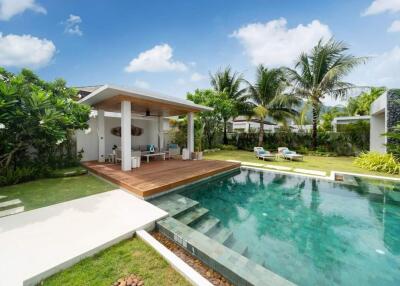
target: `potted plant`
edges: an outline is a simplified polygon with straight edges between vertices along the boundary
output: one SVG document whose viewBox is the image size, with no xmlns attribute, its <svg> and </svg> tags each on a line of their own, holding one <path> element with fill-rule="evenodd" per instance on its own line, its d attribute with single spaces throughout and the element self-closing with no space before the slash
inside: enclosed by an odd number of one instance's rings
<svg viewBox="0 0 400 286">
<path fill-rule="evenodd" d="M 118 149 L 117 145 L 114 144 L 112 148 L 112 152 L 115 156 L 116 152 L 117 147 Z"/>
<path fill-rule="evenodd" d="M 195 144 L 197 147 L 197 152 L 193 152 L 192 154 L 192 158 L 195 160 L 202 160 L 203 158 L 202 144 L 203 132 L 200 130 L 195 138 Z"/>
</svg>

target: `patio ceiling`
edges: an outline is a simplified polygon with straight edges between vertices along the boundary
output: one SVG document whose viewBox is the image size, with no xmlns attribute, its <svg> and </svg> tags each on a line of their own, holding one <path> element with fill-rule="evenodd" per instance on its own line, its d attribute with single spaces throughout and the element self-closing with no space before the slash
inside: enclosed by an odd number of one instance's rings
<svg viewBox="0 0 400 286">
<path fill-rule="evenodd" d="M 132 112 L 145 115 L 147 111 L 153 116 L 163 116 L 165 117 L 170 116 L 183 115 L 192 112 L 208 111 L 213 109 L 205 106 L 194 104 L 193 102 L 186 100 L 172 97 L 149 91 L 145 91 L 137 89 L 125 89 L 108 85 L 104 85 L 80 100 L 79 102 L 91 105 L 95 108 L 113 112 L 120 112 L 121 108 L 121 101 L 130 101 L 132 104 Z"/>
</svg>

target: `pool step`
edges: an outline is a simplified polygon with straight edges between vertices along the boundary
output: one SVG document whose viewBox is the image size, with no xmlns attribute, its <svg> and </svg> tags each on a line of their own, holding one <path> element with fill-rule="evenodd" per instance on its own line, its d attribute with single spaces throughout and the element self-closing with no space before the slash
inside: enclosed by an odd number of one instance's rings
<svg viewBox="0 0 400 286">
<path fill-rule="evenodd" d="M 220 220 L 210 215 L 205 218 L 204 218 L 195 225 L 193 227 L 198 231 L 204 234 L 206 234 L 210 232 L 219 225 L 220 221 Z"/>
<path fill-rule="evenodd" d="M 387 193 L 389 198 L 394 201 L 396 202 L 400 202 L 400 192 L 398 191 L 390 191 Z"/>
<path fill-rule="evenodd" d="M 0 208 L 3 208 L 15 205 L 21 204 L 22 202 L 18 199 L 11 199 L 13 200 L 3 201 L 5 202 L 0 202 Z"/>
<path fill-rule="evenodd" d="M 240 254 L 244 256 L 247 256 L 248 248 L 249 247 L 245 244 L 239 241 L 232 239 L 231 238 L 231 242 L 227 244 L 226 245 L 231 249 Z"/>
<path fill-rule="evenodd" d="M 19 206 L 21 207 L 12 208 L 0 211 L 0 218 L 6 216 L 16 214 L 24 211 L 24 206 Z"/>
<path fill-rule="evenodd" d="M 343 178 L 343 182 L 348 185 L 356 186 L 360 186 L 359 185 L 357 181 L 354 176 L 346 175 Z"/>
<path fill-rule="evenodd" d="M 197 206 L 197 207 L 189 211 L 184 213 L 183 215 L 178 216 L 174 217 L 179 220 L 181 222 L 187 225 L 190 225 L 195 223 L 201 219 L 206 215 L 208 214 L 209 210 L 202 207 Z"/>
<path fill-rule="evenodd" d="M 150 199 L 150 203 L 164 210 L 169 213 L 170 216 L 176 216 L 184 214 L 184 213 L 189 211 L 196 207 L 196 206 L 200 204 L 198 202 L 178 194 L 173 194 L 165 196 L 151 200 Z"/>
<path fill-rule="evenodd" d="M 211 232 L 209 236 L 213 239 L 223 244 L 227 243 L 232 237 L 233 236 L 233 232 L 230 230 L 226 228 L 220 227 L 221 228 L 216 228 L 216 230 L 212 232 Z"/>
</svg>

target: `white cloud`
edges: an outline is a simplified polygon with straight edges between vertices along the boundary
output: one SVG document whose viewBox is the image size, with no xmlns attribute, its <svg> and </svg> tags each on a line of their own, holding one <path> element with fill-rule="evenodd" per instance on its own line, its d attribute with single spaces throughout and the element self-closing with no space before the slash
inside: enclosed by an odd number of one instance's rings
<svg viewBox="0 0 400 286">
<path fill-rule="evenodd" d="M 297 59 L 301 52 L 308 52 L 321 38 L 328 39 L 332 36 L 329 26 L 322 24 L 317 19 L 306 25 L 301 24 L 294 28 L 288 29 L 286 19 L 282 18 L 264 23 L 252 23 L 235 30 L 231 36 L 239 40 L 245 49 L 245 53 L 250 57 L 251 63 L 255 65 L 262 64 L 273 66 L 290 65 Z"/>
<path fill-rule="evenodd" d="M 150 88 L 150 84 L 148 82 L 138 79 L 136 81 L 135 79 L 134 85 L 140 88 L 146 89 Z"/>
<path fill-rule="evenodd" d="M 129 65 L 125 67 L 125 72 L 137 72 L 141 71 L 152 72 L 175 71 L 187 71 L 187 66 L 183 63 L 172 59 L 173 55 L 173 51 L 171 47 L 167 44 L 163 44 L 161 45 L 155 45 L 152 49 L 145 51 L 141 53 L 129 63 Z"/>
<path fill-rule="evenodd" d="M 400 11 L 400 0 L 374 0 L 370 5 L 362 14 L 364 16 L 373 15 L 382 13 L 387 12 L 392 12 L 392 13 Z"/>
<path fill-rule="evenodd" d="M 38 13 L 46 14 L 46 9 L 39 5 L 40 4 L 35 3 L 35 0 L 0 0 L 0 20 L 7 21 L 16 15 L 22 13 L 26 10 L 30 10 L 34 11 Z"/>
<path fill-rule="evenodd" d="M 65 25 L 65 33 L 69 33 L 67 34 L 82 36 L 83 34 L 83 33 L 80 28 L 79 24 L 83 22 L 82 21 L 81 17 L 76 15 L 70 14 L 68 19 L 66 20 Z"/>
<path fill-rule="evenodd" d="M 388 29 L 388 32 L 400 32 L 400 20 L 396 20 L 394 21 L 393 21 L 391 25 Z"/>
<path fill-rule="evenodd" d="M 400 46 L 396 46 L 391 50 L 387 51 L 383 53 L 371 56 L 371 58 L 366 65 L 359 66 L 349 77 L 349 79 L 351 82 L 361 86 L 385 86 L 391 88 L 396 88 L 400 87 Z"/>
<path fill-rule="evenodd" d="M 192 82 L 196 82 L 205 80 L 208 77 L 204 75 L 196 72 L 195 72 L 191 75 L 190 79 Z"/>
<path fill-rule="evenodd" d="M 30 35 L 17 35 L 11 34 L 4 36 L 0 33 L 0 66 L 28 67 L 35 68 L 43 66 L 49 63 L 56 51 L 56 48 L 52 41 L 37 38 Z"/>
</svg>

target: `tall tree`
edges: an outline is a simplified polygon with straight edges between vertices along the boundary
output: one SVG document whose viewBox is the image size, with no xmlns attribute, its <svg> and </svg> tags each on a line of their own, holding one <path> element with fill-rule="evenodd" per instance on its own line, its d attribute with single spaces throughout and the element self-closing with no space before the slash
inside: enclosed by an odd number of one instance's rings
<svg viewBox="0 0 400 286">
<path fill-rule="evenodd" d="M 61 143 L 70 139 L 72 134 L 75 130 L 88 128 L 87 122 L 89 119 L 90 107 L 76 102 L 77 91 L 67 87 L 65 81 L 60 79 L 50 82 L 45 82 L 32 72 L 24 69 L 19 74 L 14 75 L 0 68 L 0 114 L 0 174 L 9 168 L 12 162 L 14 168 L 28 164 L 33 158 L 39 164 L 49 164 L 50 158 Z"/>
<path fill-rule="evenodd" d="M 207 148 L 212 148 L 216 136 L 221 130 L 221 125 L 223 117 L 228 115 L 234 107 L 234 102 L 230 99 L 229 99 L 225 93 L 219 93 L 215 91 L 210 89 L 204 90 L 200 90 L 196 89 L 194 93 L 188 93 L 186 98 L 197 104 L 205 105 L 213 108 L 213 111 L 204 111 L 197 114 L 202 124 L 203 135 L 205 134 L 207 142 Z"/>
<path fill-rule="evenodd" d="M 263 146 L 264 130 L 264 122 L 266 117 L 268 116 L 276 120 L 281 120 L 297 113 L 292 107 L 299 104 L 299 100 L 295 95 L 289 94 L 284 94 L 285 90 L 288 86 L 284 71 L 281 69 L 269 69 L 261 65 L 257 69 L 256 80 L 254 84 L 249 83 L 249 98 L 254 105 L 255 103 L 254 114 L 260 119 L 259 138 L 259 146 Z"/>
<path fill-rule="evenodd" d="M 354 88 L 353 84 L 343 81 L 343 78 L 355 67 L 361 63 L 364 63 L 366 59 L 361 57 L 356 57 L 346 53 L 349 49 L 347 45 L 342 42 L 331 39 L 325 43 L 321 39 L 318 43 L 312 50 L 310 54 L 302 53 L 299 57 L 294 69 L 286 68 L 289 80 L 293 83 L 295 94 L 308 99 L 312 105 L 313 115 L 312 122 L 313 126 L 312 131 L 312 138 L 313 148 L 315 149 L 317 145 L 317 126 L 319 118 L 319 113 L 321 101 L 327 96 L 331 96 L 336 99 L 345 97 L 350 89 Z"/>
<path fill-rule="evenodd" d="M 222 70 L 218 70 L 214 75 L 210 74 L 210 82 L 212 87 L 223 97 L 227 96 L 229 100 L 230 100 L 234 103 L 234 107 L 229 112 L 225 112 L 223 116 L 224 134 L 223 139 L 223 143 L 226 144 L 228 143 L 227 132 L 227 125 L 228 121 L 231 117 L 235 117 L 239 114 L 244 112 L 247 106 L 245 103 L 245 99 L 244 94 L 246 89 L 241 87 L 242 82 L 243 84 L 243 79 L 242 75 L 232 71 L 231 67 L 227 67 Z"/>
</svg>

